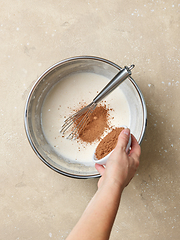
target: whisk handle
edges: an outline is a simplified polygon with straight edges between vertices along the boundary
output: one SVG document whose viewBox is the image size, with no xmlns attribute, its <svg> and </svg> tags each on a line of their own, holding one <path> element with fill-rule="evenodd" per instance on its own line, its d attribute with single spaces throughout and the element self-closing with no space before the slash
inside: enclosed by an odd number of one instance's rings
<svg viewBox="0 0 180 240">
<path fill-rule="evenodd" d="M 131 71 L 135 66 L 136 65 L 132 65 L 129 67 L 125 66 L 124 69 L 120 70 L 113 78 L 101 91 L 93 100 L 93 102 L 97 104 L 99 102 L 116 88 L 128 77 L 131 75 Z"/>
</svg>

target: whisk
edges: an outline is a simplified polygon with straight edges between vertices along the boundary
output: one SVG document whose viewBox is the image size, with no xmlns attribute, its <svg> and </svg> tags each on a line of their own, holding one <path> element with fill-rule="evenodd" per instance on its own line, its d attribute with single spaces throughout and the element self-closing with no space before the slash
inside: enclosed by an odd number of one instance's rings
<svg viewBox="0 0 180 240">
<path fill-rule="evenodd" d="M 133 64 L 129 67 L 125 66 L 124 69 L 120 70 L 113 78 L 101 91 L 92 101 L 90 104 L 80 110 L 69 117 L 64 121 L 64 123 L 61 128 L 60 133 L 64 134 L 72 125 L 73 124 L 78 121 L 77 125 L 76 126 L 67 137 L 67 139 L 74 139 L 74 140 L 79 136 L 80 132 L 84 129 L 88 122 L 90 116 L 95 109 L 98 103 L 103 99 L 116 88 L 128 77 L 131 75 L 131 70 L 136 66 Z"/>
</svg>

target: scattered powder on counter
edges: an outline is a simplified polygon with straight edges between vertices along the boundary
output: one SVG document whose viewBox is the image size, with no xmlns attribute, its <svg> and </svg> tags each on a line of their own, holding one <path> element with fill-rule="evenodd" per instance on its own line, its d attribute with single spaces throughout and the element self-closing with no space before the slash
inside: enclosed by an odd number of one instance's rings
<svg viewBox="0 0 180 240">
<path fill-rule="evenodd" d="M 109 111 L 113 109 L 108 109 L 106 105 L 100 105 L 98 106 L 97 106 L 91 115 L 90 114 L 89 120 L 86 126 L 80 133 L 77 139 L 81 140 L 87 143 L 91 143 L 97 140 L 100 140 L 101 137 L 105 131 L 106 130 L 110 128 L 108 124 L 109 118 L 110 116 Z M 81 120 L 83 116 L 81 116 L 75 123 L 75 128 Z"/>
<path fill-rule="evenodd" d="M 112 129 L 112 131 L 105 136 L 98 145 L 96 149 L 95 155 L 98 160 L 102 159 L 104 157 L 110 153 L 115 147 L 117 143 L 118 137 L 120 133 L 124 128 L 117 128 L 119 127 Z"/>
</svg>

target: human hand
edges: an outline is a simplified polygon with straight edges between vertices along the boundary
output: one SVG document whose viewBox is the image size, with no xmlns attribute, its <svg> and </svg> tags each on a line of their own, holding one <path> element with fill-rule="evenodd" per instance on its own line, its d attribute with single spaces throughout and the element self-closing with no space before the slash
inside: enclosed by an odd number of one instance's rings
<svg viewBox="0 0 180 240">
<path fill-rule="evenodd" d="M 99 180 L 98 184 L 98 188 L 107 183 L 112 182 L 118 184 L 120 188 L 122 188 L 126 187 L 134 176 L 137 169 L 139 165 L 139 158 L 141 153 L 141 149 L 135 137 L 131 134 L 131 149 L 129 153 L 127 155 L 126 151 L 126 147 L 129 139 L 130 131 L 129 129 L 124 129 L 119 135 L 117 144 L 114 150 L 107 161 L 105 168 L 103 165 L 95 164 L 97 171 L 101 174 L 101 178 Z"/>
</svg>

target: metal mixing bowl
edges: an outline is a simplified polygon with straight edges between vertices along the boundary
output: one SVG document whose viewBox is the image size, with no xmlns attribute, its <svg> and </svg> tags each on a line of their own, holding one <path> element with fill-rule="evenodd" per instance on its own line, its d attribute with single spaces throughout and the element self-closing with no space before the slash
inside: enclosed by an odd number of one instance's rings
<svg viewBox="0 0 180 240">
<path fill-rule="evenodd" d="M 92 56 L 78 56 L 80 57 L 75 57 L 64 60 L 52 66 L 40 76 L 32 88 L 28 97 L 25 109 L 25 128 L 27 136 L 31 146 L 39 158 L 49 167 L 57 172 L 70 177 L 79 178 L 94 178 L 100 176 L 94 166 L 86 166 L 82 164 L 74 163 L 67 161 L 59 156 L 52 146 L 47 141 L 44 135 L 42 128 L 41 114 L 43 102 L 51 88 L 64 77 L 70 74 L 80 72 L 90 72 L 102 75 L 110 79 L 122 68 L 114 63 L 104 59 Z M 142 140 L 145 132 L 147 117 L 146 105 L 142 94 L 139 88 L 131 76 L 119 86 L 125 95 L 129 104 L 131 118 L 130 127 L 131 131 L 135 136 L 140 144 Z"/>
</svg>

